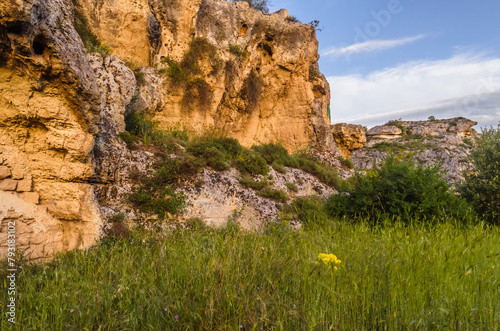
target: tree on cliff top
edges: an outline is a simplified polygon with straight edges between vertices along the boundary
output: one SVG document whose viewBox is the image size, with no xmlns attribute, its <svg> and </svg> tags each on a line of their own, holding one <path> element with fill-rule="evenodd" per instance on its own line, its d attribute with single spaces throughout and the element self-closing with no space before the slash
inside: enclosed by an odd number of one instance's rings
<svg viewBox="0 0 500 331">
<path fill-rule="evenodd" d="M 234 2 L 239 2 L 243 1 L 248 3 L 250 7 L 261 11 L 264 13 L 269 13 L 270 0 L 231 0 Z"/>
<path fill-rule="evenodd" d="M 465 173 L 465 181 L 460 188 L 461 195 L 471 202 L 480 216 L 481 215 L 488 221 L 495 224 L 500 225 L 500 124 L 496 129 L 492 128 L 488 129 L 483 129 L 482 134 L 476 141 L 477 148 L 470 155 L 472 163 L 472 168 Z"/>
</svg>

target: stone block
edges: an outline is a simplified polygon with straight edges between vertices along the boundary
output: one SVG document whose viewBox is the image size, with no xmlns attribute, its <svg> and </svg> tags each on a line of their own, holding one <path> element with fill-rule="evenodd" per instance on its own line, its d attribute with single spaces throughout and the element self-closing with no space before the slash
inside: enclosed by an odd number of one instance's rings
<svg viewBox="0 0 500 331">
<path fill-rule="evenodd" d="M 18 182 L 17 187 L 17 191 L 20 192 L 30 192 L 32 189 L 32 180 L 30 179 L 24 179 L 19 181 Z"/>
<path fill-rule="evenodd" d="M 5 166 L 0 166 L 0 179 L 3 179 L 11 176 L 11 171 L 9 167 Z"/>
<path fill-rule="evenodd" d="M 12 178 L 15 179 L 23 179 L 24 177 L 24 173 L 23 169 L 17 168 L 13 168 L 12 171 Z"/>
<path fill-rule="evenodd" d="M 39 204 L 39 196 L 37 193 L 33 192 L 25 192 L 23 193 L 22 194 L 22 198 L 26 201 L 35 204 Z"/>
<path fill-rule="evenodd" d="M 7 179 L 0 180 L 0 190 L 7 191 L 15 191 L 17 187 L 17 181 L 10 178 L 5 178 Z"/>
</svg>

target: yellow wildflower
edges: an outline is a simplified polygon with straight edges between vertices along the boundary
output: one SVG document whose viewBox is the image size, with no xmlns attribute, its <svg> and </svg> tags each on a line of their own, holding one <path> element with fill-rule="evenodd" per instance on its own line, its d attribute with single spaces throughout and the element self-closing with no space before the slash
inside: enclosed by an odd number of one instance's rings
<svg viewBox="0 0 500 331">
<path fill-rule="evenodd" d="M 331 265 L 336 265 L 341 263 L 341 260 L 340 260 L 333 254 L 320 253 L 318 256 L 318 259 L 326 265 L 333 264 Z M 335 270 L 337 270 L 337 267 L 334 267 Z M 319 262 L 316 262 L 316 264 L 319 264 Z"/>
</svg>

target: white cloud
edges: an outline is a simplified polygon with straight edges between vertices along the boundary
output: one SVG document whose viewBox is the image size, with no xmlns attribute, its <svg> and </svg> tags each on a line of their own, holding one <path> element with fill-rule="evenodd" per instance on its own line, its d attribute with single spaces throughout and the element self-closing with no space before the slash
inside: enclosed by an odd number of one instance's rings
<svg viewBox="0 0 500 331">
<path fill-rule="evenodd" d="M 331 85 L 332 95 L 331 107 L 332 111 L 332 123 L 346 122 L 366 125 L 370 126 L 380 124 L 388 120 L 400 118 L 407 119 L 425 119 L 431 115 L 440 118 L 463 116 L 479 122 L 479 126 L 496 126 L 500 118 L 500 58 L 487 58 L 481 55 L 466 54 L 457 56 L 444 60 L 411 62 L 372 73 L 366 76 L 355 75 L 327 77 Z"/>
<path fill-rule="evenodd" d="M 321 52 L 321 56 L 330 56 L 337 57 L 344 56 L 348 58 L 354 55 L 357 55 L 361 53 L 368 53 L 380 51 L 411 43 L 417 40 L 424 38 L 425 37 L 424 33 L 416 36 L 392 40 L 378 40 L 376 39 L 354 44 L 348 46 L 342 47 L 336 47 L 330 48 Z"/>
</svg>

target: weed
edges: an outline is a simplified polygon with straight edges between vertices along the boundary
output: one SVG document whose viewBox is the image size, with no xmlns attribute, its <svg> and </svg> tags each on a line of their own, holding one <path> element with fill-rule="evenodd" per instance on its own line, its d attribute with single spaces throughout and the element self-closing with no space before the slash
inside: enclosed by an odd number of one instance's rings
<svg viewBox="0 0 500 331">
<path fill-rule="evenodd" d="M 295 17 L 295 16 L 290 15 L 286 17 L 285 20 L 285 21 L 294 23 L 299 22 L 300 24 L 300 20 Z"/>
<path fill-rule="evenodd" d="M 341 164 L 344 166 L 349 169 L 353 169 L 354 168 L 354 164 L 353 163 L 350 159 L 345 159 L 344 157 L 340 156 L 336 158 L 341 162 Z"/>
<path fill-rule="evenodd" d="M 115 222 L 123 222 L 125 219 L 125 214 L 122 212 L 120 212 L 108 218 L 108 222 L 112 223 Z"/>
<path fill-rule="evenodd" d="M 239 46 L 240 45 L 230 44 L 228 48 L 228 51 L 233 54 L 239 58 L 245 58 L 246 56 L 246 51 Z"/>
<path fill-rule="evenodd" d="M 311 64 L 309 67 L 309 81 L 312 82 L 319 78 L 320 73 L 316 70 L 315 66 Z"/>
<path fill-rule="evenodd" d="M 286 203 L 287 199 L 288 201 L 288 197 L 287 195 L 284 191 L 280 190 L 276 190 L 271 188 L 266 188 L 260 191 L 257 191 L 257 195 L 261 196 L 262 197 L 271 199 L 281 203 Z"/>
<path fill-rule="evenodd" d="M 250 177 L 246 176 L 245 177 L 237 178 L 240 183 L 240 184 L 248 188 L 250 188 L 254 190 L 262 190 L 268 187 L 269 184 L 267 180 L 256 181 Z"/>
<path fill-rule="evenodd" d="M 137 84 L 141 86 L 146 85 L 147 82 L 145 76 L 143 72 L 137 69 L 133 71 L 136 79 Z"/>
<path fill-rule="evenodd" d="M 286 182 L 285 185 L 288 189 L 294 192 L 297 192 L 298 190 L 298 188 L 296 184 L 290 182 Z"/>
</svg>

